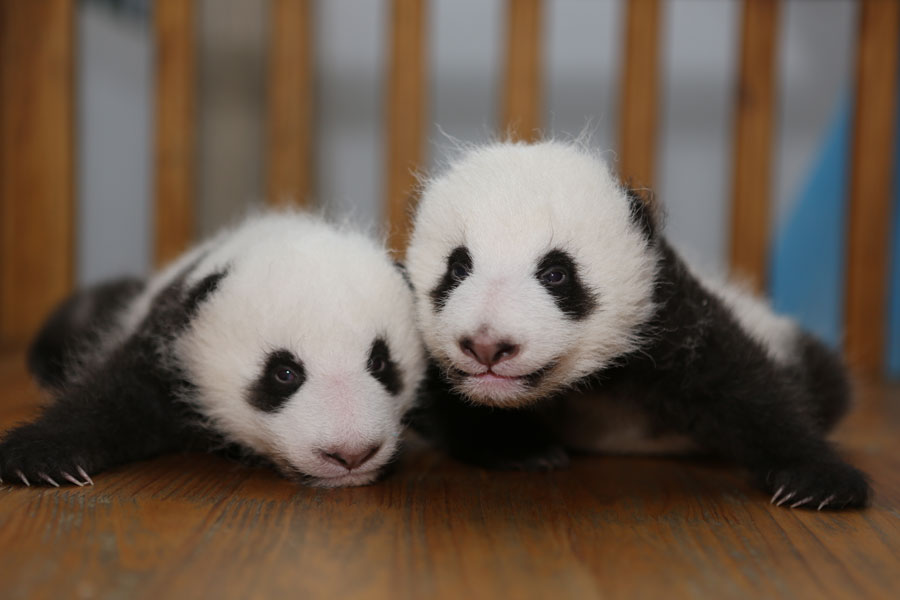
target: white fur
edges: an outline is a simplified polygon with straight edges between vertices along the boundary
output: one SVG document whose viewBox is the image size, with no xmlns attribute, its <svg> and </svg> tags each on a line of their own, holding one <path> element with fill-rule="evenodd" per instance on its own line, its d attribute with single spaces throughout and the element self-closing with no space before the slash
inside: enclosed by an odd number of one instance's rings
<svg viewBox="0 0 900 600">
<path fill-rule="evenodd" d="M 407 267 L 416 291 L 417 315 L 427 349 L 448 372 L 483 373 L 488 369 L 459 349 L 460 337 L 480 334 L 522 345 L 519 354 L 491 368 L 498 375 L 520 376 L 551 364 L 556 365 L 534 389 L 514 379 L 470 376 L 454 380 L 458 392 L 475 402 L 501 406 L 517 406 L 564 391 L 561 412 L 554 424 L 570 446 L 586 450 L 635 454 L 689 451 L 692 447 L 684 438 L 659 435 L 649 430 L 646 418 L 635 410 L 627 410 L 628 399 L 612 399 L 567 388 L 640 346 L 636 332 L 651 317 L 657 255 L 631 217 L 628 199 L 601 157 L 578 144 L 549 141 L 531 145 L 502 143 L 468 149 L 439 176 L 425 183 L 407 256 Z M 774 315 L 765 303 L 736 286 L 700 278 L 709 291 L 720 297 L 749 335 L 763 345 L 774 360 L 784 363 L 792 359 L 798 330 L 790 320 Z M 546 252 L 556 247 L 574 256 L 584 282 L 597 297 L 598 307 L 583 321 L 565 318 L 535 277 L 536 264 Z M 473 270 L 449 296 L 443 311 L 435 311 L 430 295 L 445 274 L 449 254 L 458 246 L 467 246 L 473 258 Z"/>
<path fill-rule="evenodd" d="M 533 145 L 501 143 L 471 150 L 436 179 L 427 182 L 415 219 L 415 228 L 407 255 L 408 269 L 417 294 L 417 315 L 428 349 L 443 366 L 474 374 L 485 369 L 459 349 L 458 339 L 480 333 L 511 340 L 522 346 L 519 354 L 493 368 L 498 375 L 521 376 L 555 363 L 538 386 L 531 388 L 514 380 L 486 381 L 468 377 L 457 388 L 475 401 L 511 406 L 545 396 L 575 382 L 637 347 L 636 330 L 653 313 L 652 291 L 656 265 L 644 236 L 631 222 L 628 202 L 612 174 L 598 157 L 574 145 L 551 141 Z M 562 248 L 576 258 L 583 283 L 597 296 L 598 308 L 583 321 L 566 320 L 535 277 L 536 261 L 553 248 Z M 473 258 L 474 271 L 452 292 L 443 310 L 435 314 L 429 294 L 444 274 L 448 254 L 459 245 L 467 246 Z"/>
<path fill-rule="evenodd" d="M 147 310 L 151 298 L 188 264 L 200 259 L 187 280 L 188 287 L 217 270 L 227 269 L 227 275 L 201 307 L 188 329 L 176 342 L 176 358 L 198 391 L 187 399 L 205 418 L 209 425 L 227 438 L 275 461 L 288 473 L 298 472 L 314 477 L 317 484 L 331 486 L 369 483 L 396 451 L 402 416 L 411 405 L 424 369 L 423 351 L 413 320 L 413 295 L 384 249 L 361 234 L 340 230 L 318 219 L 302 214 L 282 213 L 252 218 L 191 251 L 153 280 L 127 320 L 133 326 Z M 307 380 L 279 411 L 268 414 L 249 405 L 245 396 L 247 388 L 258 378 L 268 351 L 287 349 L 303 362 Z M 403 389 L 395 398 L 365 369 L 374 338 L 386 339 L 393 359 L 401 369 Z M 382 447 L 372 459 L 352 471 L 324 460 L 318 451 L 339 448 L 357 452 L 376 444 Z"/>
</svg>

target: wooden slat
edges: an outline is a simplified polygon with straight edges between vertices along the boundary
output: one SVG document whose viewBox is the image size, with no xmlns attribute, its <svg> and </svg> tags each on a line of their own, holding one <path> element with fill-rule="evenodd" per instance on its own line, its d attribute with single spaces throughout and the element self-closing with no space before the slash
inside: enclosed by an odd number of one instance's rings
<svg viewBox="0 0 900 600">
<path fill-rule="evenodd" d="M 393 250 L 404 251 L 408 240 L 410 207 L 414 201 L 416 186 L 415 171 L 422 165 L 425 139 L 426 83 L 425 0 L 393 0 L 392 7 L 390 58 L 388 89 L 387 178 L 386 207 L 389 245 Z"/>
<path fill-rule="evenodd" d="M 624 59 L 623 64 L 623 83 L 621 87 L 619 142 L 619 176 L 630 185 L 652 187 L 655 180 L 655 172 L 659 93 L 660 0 L 631 0 L 627 6 Z"/>
<path fill-rule="evenodd" d="M 505 76 L 501 121 L 504 133 L 511 139 L 534 141 L 540 137 L 542 102 L 542 0 L 508 0 L 507 41 Z"/>
<path fill-rule="evenodd" d="M 56 302 L 69 292 L 73 282 L 74 220 L 73 182 L 73 100 L 74 2 L 70 0 L 4 0 L 0 5 L 0 163 L 0 345 L 20 344 L 31 335 Z"/>
<path fill-rule="evenodd" d="M 769 220 L 771 198 L 777 64 L 778 0 L 744 0 L 743 6 L 739 79 L 737 86 L 737 105 L 735 130 L 731 224 L 731 244 L 730 261 L 732 273 L 759 292 L 765 288 L 768 274 Z"/>
<path fill-rule="evenodd" d="M 310 0 L 272 0 L 270 11 L 269 90 L 267 119 L 268 123 L 268 202 L 275 205 L 308 203 L 312 187 L 312 149 L 313 73 L 312 13 Z"/>
<path fill-rule="evenodd" d="M 175 257 L 190 243 L 194 233 L 194 175 L 195 127 L 194 112 L 195 90 L 194 0 L 157 0 L 154 4 L 156 54 L 155 123 L 156 130 L 155 149 L 155 256 L 156 264 L 163 264 Z"/>
<path fill-rule="evenodd" d="M 900 3 L 877 0 L 864 0 L 861 4 L 858 42 L 852 164 L 850 194 L 846 319 L 846 353 L 851 364 L 862 372 L 873 374 L 881 372 L 883 368 L 888 288 L 889 246 L 895 142 L 894 136 L 897 101 L 898 39 L 900 35 Z"/>
</svg>

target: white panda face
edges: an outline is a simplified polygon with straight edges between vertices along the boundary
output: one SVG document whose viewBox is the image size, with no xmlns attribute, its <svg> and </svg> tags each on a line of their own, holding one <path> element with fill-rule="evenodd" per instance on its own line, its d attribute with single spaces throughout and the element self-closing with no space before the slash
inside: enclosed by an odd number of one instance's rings
<svg viewBox="0 0 900 600">
<path fill-rule="evenodd" d="M 427 347 L 458 391 L 478 403 L 502 406 L 517 406 L 549 395 L 606 366 L 617 357 L 636 348 L 639 328 L 651 315 L 656 260 L 649 236 L 634 219 L 629 199 L 600 160 L 581 149 L 554 141 L 534 145 L 498 144 L 469 152 L 444 174 L 428 182 L 416 214 L 414 231 L 407 254 L 407 268 L 416 293 L 418 321 Z"/>
<path fill-rule="evenodd" d="M 200 308 L 188 331 L 179 342 L 179 352 L 198 391 L 193 401 L 212 428 L 228 438 L 272 460 L 285 474 L 319 486 L 361 485 L 373 481 L 397 450 L 402 418 L 410 407 L 424 371 L 424 353 L 414 324 L 412 293 L 384 251 L 365 238 L 335 231 L 316 221 L 317 226 L 297 232 L 289 228 L 257 227 L 252 240 L 231 242 L 202 261 L 196 270 L 209 273 L 210 265 L 221 265 L 228 270 Z"/>
</svg>

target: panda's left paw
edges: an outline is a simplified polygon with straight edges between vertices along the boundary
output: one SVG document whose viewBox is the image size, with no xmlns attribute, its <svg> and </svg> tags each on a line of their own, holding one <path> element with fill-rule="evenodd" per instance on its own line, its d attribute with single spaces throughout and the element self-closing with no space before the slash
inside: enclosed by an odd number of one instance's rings
<svg viewBox="0 0 900 600">
<path fill-rule="evenodd" d="M 67 444 L 54 443 L 51 439 L 43 438 L 30 430 L 28 425 L 7 434 L 0 445 L 0 482 L 32 486 L 93 485 L 87 470 L 91 469 L 89 463 L 70 449 Z"/>
<path fill-rule="evenodd" d="M 859 508 L 867 505 L 872 491 L 866 477 L 862 472 L 843 462 L 827 462 L 825 463 L 807 463 L 778 468 L 767 472 L 764 487 L 772 494 L 771 503 L 778 506 L 813 509 L 817 510 L 830 509 Z"/>
</svg>

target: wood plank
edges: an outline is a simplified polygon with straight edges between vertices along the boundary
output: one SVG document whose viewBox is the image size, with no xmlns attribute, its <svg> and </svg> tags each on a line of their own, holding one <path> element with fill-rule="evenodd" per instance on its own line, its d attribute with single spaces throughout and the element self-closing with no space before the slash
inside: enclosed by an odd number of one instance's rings
<svg viewBox="0 0 900 600">
<path fill-rule="evenodd" d="M 0 346 L 18 345 L 28 339 L 53 307 L 72 288 L 74 256 L 73 106 L 74 3 L 70 0 L 8 0 L 0 3 L 0 161 Z"/>
<path fill-rule="evenodd" d="M 625 44 L 620 102 L 620 122 L 618 146 L 620 178 L 631 186 L 654 187 L 655 173 L 657 146 L 659 95 L 659 57 L 661 12 L 659 0 L 630 0 L 627 5 Z"/>
<path fill-rule="evenodd" d="M 313 78 L 313 25 L 312 4 L 310 0 L 272 0 L 270 11 L 270 34 L 268 82 L 269 87 L 267 121 L 268 125 L 268 184 L 267 199 L 272 205 L 309 204 L 312 188 L 313 105 L 314 101 Z"/>
<path fill-rule="evenodd" d="M 425 42 L 426 8 L 424 0 L 392 0 L 390 58 L 388 77 L 387 122 L 386 209 L 389 247 L 399 252 L 405 251 L 408 240 L 410 221 L 410 212 L 415 200 L 417 184 L 415 173 L 423 164 L 425 135 L 427 54 Z"/>
<path fill-rule="evenodd" d="M 513 140 L 535 141 L 541 137 L 542 87 L 542 18 L 543 4 L 542 0 L 507 0 L 507 11 L 506 55 L 501 122 L 505 136 Z"/>
<path fill-rule="evenodd" d="M 892 208 L 892 186 L 894 182 L 895 120 L 897 101 L 898 39 L 900 35 L 900 3 L 875 0 L 865 0 L 861 3 L 857 52 L 856 92 L 849 201 L 849 211 L 845 349 L 850 363 L 859 370 L 868 373 L 880 373 L 884 367 L 884 352 L 887 315 L 890 232 Z"/>
<path fill-rule="evenodd" d="M 155 121 L 155 258 L 157 265 L 162 265 L 179 255 L 193 239 L 195 227 L 195 109 L 195 51 L 194 0 L 158 0 L 153 4 L 156 53 Z"/>
<path fill-rule="evenodd" d="M 773 141 L 775 130 L 779 0 L 743 0 L 739 78 L 737 85 L 737 107 L 735 125 L 731 223 L 730 261 L 732 273 L 758 292 L 764 290 L 767 284 L 768 272 L 770 209 L 772 190 Z"/>
<path fill-rule="evenodd" d="M 205 455 L 176 455 L 129 465 L 95 476 L 95 487 L 53 489 L 0 486 L 0 578 L 6 598 L 111 597 L 144 598 L 250 597 L 355 598 L 895 598 L 900 578 L 900 387 L 879 385 L 862 388 L 857 409 L 836 437 L 848 458 L 871 474 L 875 490 L 874 506 L 859 512 L 792 511 L 770 505 L 768 498 L 751 487 L 744 474 L 727 465 L 694 460 L 611 457 L 575 457 L 569 469 L 547 473 L 490 472 L 454 462 L 412 440 L 393 475 L 367 487 L 334 490 L 303 488 L 263 468 L 251 468 Z M 0 430 L 35 413 L 40 396 L 19 367 L 15 373 L 0 368 Z"/>
</svg>

